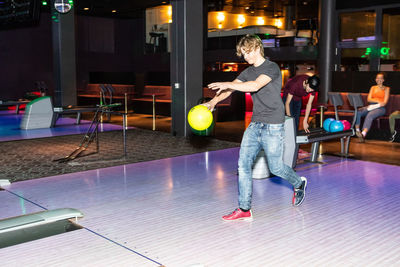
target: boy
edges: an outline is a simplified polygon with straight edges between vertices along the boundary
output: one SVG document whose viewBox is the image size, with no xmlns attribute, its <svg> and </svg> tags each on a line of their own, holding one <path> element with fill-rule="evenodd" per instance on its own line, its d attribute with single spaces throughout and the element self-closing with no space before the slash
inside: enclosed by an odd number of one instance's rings
<svg viewBox="0 0 400 267">
<path fill-rule="evenodd" d="M 283 93 L 283 99 L 285 106 L 286 115 L 294 117 L 296 125 L 296 131 L 298 131 L 299 122 L 301 113 L 302 97 L 310 94 L 306 107 L 305 116 L 303 122 L 303 127 L 306 132 L 309 132 L 308 128 L 309 128 L 308 120 L 312 106 L 312 103 L 315 97 L 315 94 L 318 90 L 320 82 L 319 78 L 315 75 L 311 77 L 305 74 L 303 75 L 298 75 L 289 80 L 284 88 Z"/>
<path fill-rule="evenodd" d="M 293 169 L 283 163 L 284 124 L 285 116 L 283 103 L 280 94 L 282 84 L 281 73 L 277 64 L 264 58 L 264 50 L 262 42 L 258 36 L 254 35 L 246 35 L 241 39 L 237 45 L 236 50 L 238 56 L 243 56 L 246 62 L 251 65 L 246 69 L 232 82 L 217 82 L 209 84 L 208 87 L 213 90 L 218 90 L 215 97 L 205 104 L 212 111 L 216 104 L 230 96 L 233 91 L 249 92 L 252 94 L 253 104 L 253 111 L 252 120 L 245 132 L 241 143 L 238 167 L 239 175 L 238 179 L 239 189 L 239 207 L 230 214 L 222 217 L 225 221 L 242 220 L 253 220 L 251 208 L 252 190 L 252 165 L 259 151 L 263 148 L 266 154 L 269 168 L 272 173 L 280 177 L 285 179 L 294 186 L 294 195 L 292 201 L 294 206 L 300 205 L 304 200 L 307 181 L 306 177 L 299 177 Z"/>
</svg>

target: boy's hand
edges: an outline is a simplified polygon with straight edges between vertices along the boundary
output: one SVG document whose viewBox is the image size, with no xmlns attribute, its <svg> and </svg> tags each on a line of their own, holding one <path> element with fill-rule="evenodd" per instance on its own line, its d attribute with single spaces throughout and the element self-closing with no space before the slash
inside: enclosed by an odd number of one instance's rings
<svg viewBox="0 0 400 267">
<path fill-rule="evenodd" d="M 311 132 L 309 130 L 309 126 L 308 122 L 304 120 L 303 123 L 303 127 L 305 132 L 307 133 Z"/>
<path fill-rule="evenodd" d="M 208 89 L 209 88 L 213 90 L 218 90 L 216 94 L 217 95 L 218 95 L 223 91 L 229 89 L 229 83 L 227 82 L 214 82 L 216 83 L 212 83 L 208 85 Z"/>
<path fill-rule="evenodd" d="M 212 112 L 215 110 L 215 104 L 214 104 L 210 101 L 208 102 L 200 104 L 206 107 Z"/>
</svg>

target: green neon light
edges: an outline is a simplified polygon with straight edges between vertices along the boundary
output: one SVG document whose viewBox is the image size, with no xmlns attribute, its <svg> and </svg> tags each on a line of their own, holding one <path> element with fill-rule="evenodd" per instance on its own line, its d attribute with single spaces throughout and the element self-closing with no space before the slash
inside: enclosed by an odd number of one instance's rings
<svg viewBox="0 0 400 267">
<path fill-rule="evenodd" d="M 390 48 L 388 47 L 382 47 L 380 50 L 381 55 L 388 55 L 389 53 Z"/>
<path fill-rule="evenodd" d="M 381 47 L 380 50 L 380 57 L 389 55 L 390 48 L 388 47 Z M 365 58 L 369 56 L 371 54 L 372 50 L 372 48 L 366 48 L 365 52 L 361 57 L 361 58 Z"/>
<path fill-rule="evenodd" d="M 45 6 L 47 6 L 48 3 L 46 1 L 42 1 L 42 5 Z"/>
<path fill-rule="evenodd" d="M 388 42 L 382 42 L 382 44 L 388 44 Z"/>
</svg>

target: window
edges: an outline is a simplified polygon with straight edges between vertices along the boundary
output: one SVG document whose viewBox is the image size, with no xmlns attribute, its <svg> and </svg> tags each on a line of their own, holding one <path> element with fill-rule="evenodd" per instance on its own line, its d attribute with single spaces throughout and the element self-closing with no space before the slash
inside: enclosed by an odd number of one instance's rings
<svg viewBox="0 0 400 267">
<path fill-rule="evenodd" d="M 381 66 L 380 71 L 400 71 L 400 37 L 399 33 L 400 25 L 400 8 L 393 8 L 391 9 L 384 9 L 383 14 L 382 45 L 380 50 Z"/>
<path fill-rule="evenodd" d="M 370 41 L 375 40 L 375 12 L 371 11 L 365 11 L 361 12 L 343 13 L 340 16 L 340 41 L 344 42 L 349 41 Z"/>
<path fill-rule="evenodd" d="M 369 71 L 369 67 L 370 57 L 371 54 L 373 49 L 371 48 L 345 48 L 347 49 L 342 49 L 341 60 L 341 66 L 340 71 Z"/>
</svg>

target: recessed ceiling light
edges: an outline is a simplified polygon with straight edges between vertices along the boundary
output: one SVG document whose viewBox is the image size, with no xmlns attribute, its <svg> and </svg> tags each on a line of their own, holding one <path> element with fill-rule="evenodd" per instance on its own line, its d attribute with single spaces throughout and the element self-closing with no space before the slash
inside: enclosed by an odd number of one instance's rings
<svg viewBox="0 0 400 267">
<path fill-rule="evenodd" d="M 87 7 L 85 7 L 84 10 L 89 10 L 89 8 Z"/>
<path fill-rule="evenodd" d="M 116 10 L 112 10 L 112 13 L 116 13 L 118 11 Z"/>
</svg>

